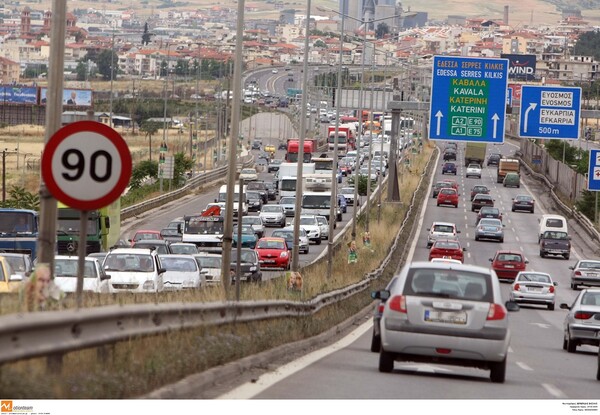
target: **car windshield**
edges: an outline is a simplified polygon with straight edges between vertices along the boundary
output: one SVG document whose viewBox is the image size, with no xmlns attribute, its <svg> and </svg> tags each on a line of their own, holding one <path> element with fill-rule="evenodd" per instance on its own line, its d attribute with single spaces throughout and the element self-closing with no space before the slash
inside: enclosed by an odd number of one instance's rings
<svg viewBox="0 0 600 415">
<path fill-rule="evenodd" d="M 545 239 L 551 239 L 566 240 L 568 239 L 568 235 L 566 232 L 550 231 L 545 231 L 543 237 Z"/>
<path fill-rule="evenodd" d="M 276 205 L 267 205 L 262 207 L 262 212 L 267 212 L 274 213 L 281 212 L 281 207 Z"/>
<path fill-rule="evenodd" d="M 315 218 L 300 218 L 300 225 L 315 225 L 317 219 Z"/>
<path fill-rule="evenodd" d="M 450 225 L 434 225 L 433 228 L 433 232 L 448 233 L 454 233 L 454 227 Z"/>
<path fill-rule="evenodd" d="M 530 201 L 534 199 L 530 196 L 517 196 L 515 199 L 515 200 L 520 201 Z"/>
<path fill-rule="evenodd" d="M 353 189 L 355 188 L 342 188 L 341 190 L 340 188 L 340 193 L 345 195 L 350 194 L 348 195 L 353 195 L 355 190 Z"/>
<path fill-rule="evenodd" d="M 104 268 L 109 271 L 128 272 L 152 272 L 154 269 L 152 256 L 144 254 L 122 253 L 114 253 L 107 256 L 104 262 Z"/>
<path fill-rule="evenodd" d="M 436 241 L 434 245 L 435 248 L 445 249 L 456 250 L 460 249 L 460 245 L 456 242 L 448 241 Z"/>
<path fill-rule="evenodd" d="M 518 276 L 517 280 L 520 281 L 526 281 L 544 283 L 550 283 L 552 282 L 550 276 L 546 274 L 534 273 L 523 273 Z"/>
<path fill-rule="evenodd" d="M 72 259 L 55 259 L 54 272 L 55 277 L 71 277 L 76 278 L 78 274 L 77 270 L 78 268 L 78 258 Z M 84 268 L 84 278 L 92 278 L 96 277 L 96 270 L 92 261 L 85 261 Z"/>
<path fill-rule="evenodd" d="M 192 257 L 188 258 L 174 257 L 164 256 L 160 256 L 161 266 L 168 271 L 172 271 L 189 272 L 197 271 L 197 263 Z"/>
<path fill-rule="evenodd" d="M 193 254 L 198 253 L 198 251 L 197 247 L 193 244 L 174 244 L 170 246 L 171 250 L 172 253 L 177 254 Z"/>
<path fill-rule="evenodd" d="M 279 237 L 284 238 L 287 240 L 293 240 L 293 231 L 287 231 L 277 230 L 279 231 L 274 231 L 272 234 L 273 237 Z"/>
<path fill-rule="evenodd" d="M 480 214 L 484 214 L 499 215 L 499 211 L 497 208 L 485 207 L 480 210 Z"/>
<path fill-rule="evenodd" d="M 286 246 L 285 241 L 275 240 L 270 239 L 266 240 L 260 240 L 255 248 L 260 249 L 273 249 L 282 250 L 286 249 Z"/>
<path fill-rule="evenodd" d="M 241 233 L 244 234 L 249 234 L 254 235 L 254 230 L 251 225 L 245 226 L 243 225 L 241 229 Z"/>
<path fill-rule="evenodd" d="M 208 257 L 196 256 L 195 258 L 197 263 L 198 263 L 201 268 L 215 268 L 220 269 L 221 267 L 221 257 Z"/>
<path fill-rule="evenodd" d="M 522 262 L 522 256 L 518 254 L 500 254 L 496 257 L 498 261 L 509 262 Z"/>
<path fill-rule="evenodd" d="M 488 188 L 484 186 L 475 186 L 472 191 L 481 192 L 479 193 L 486 192 L 490 189 L 486 189 Z"/>
<path fill-rule="evenodd" d="M 259 217 L 255 216 L 244 216 L 242 220 L 242 223 L 245 224 L 251 224 L 249 225 L 257 224 L 261 224 L 261 220 Z"/>
<path fill-rule="evenodd" d="M 256 174 L 256 171 L 252 169 L 243 169 L 241 172 L 241 174 Z"/>
<path fill-rule="evenodd" d="M 588 292 L 584 294 L 583 295 L 581 302 L 582 305 L 600 305 L 600 292 Z"/>
<path fill-rule="evenodd" d="M 282 197 L 279 202 L 279 203 L 283 205 L 284 204 L 294 204 L 295 202 L 295 198 L 286 197 Z"/>
<path fill-rule="evenodd" d="M 593 269 L 600 269 L 600 262 L 587 261 L 583 261 L 579 264 L 578 268 Z"/>
<path fill-rule="evenodd" d="M 493 302 L 493 295 L 491 279 L 488 274 L 452 269 L 445 267 L 440 269 L 430 268 L 420 268 L 412 269 L 407 276 L 403 294 L 468 300 L 475 301 Z"/>
<path fill-rule="evenodd" d="M 246 199 L 249 200 L 256 200 L 261 198 L 259 193 L 257 192 L 247 192 L 246 195 Z"/>
<path fill-rule="evenodd" d="M 441 194 L 452 195 L 456 193 L 455 190 L 451 189 L 445 189 L 445 188 L 440 191 Z"/>
</svg>

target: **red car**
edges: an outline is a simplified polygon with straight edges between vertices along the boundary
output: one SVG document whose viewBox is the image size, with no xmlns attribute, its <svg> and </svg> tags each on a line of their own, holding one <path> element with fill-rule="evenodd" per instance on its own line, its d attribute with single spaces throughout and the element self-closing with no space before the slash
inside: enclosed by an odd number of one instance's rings
<svg viewBox="0 0 600 415">
<path fill-rule="evenodd" d="M 131 246 L 135 245 L 135 243 L 144 240 L 162 240 L 163 238 L 160 232 L 161 231 L 151 230 L 139 230 L 134 234 L 133 238 L 129 239 Z"/>
<path fill-rule="evenodd" d="M 291 262 L 291 258 L 285 238 L 277 237 L 264 237 L 259 239 L 254 250 L 257 252 L 259 261 L 261 268 L 279 268 L 287 270 L 290 269 Z"/>
<path fill-rule="evenodd" d="M 492 263 L 492 268 L 496 273 L 500 280 L 514 280 L 519 272 L 526 270 L 526 265 L 530 262 L 525 258 L 524 254 L 518 251 L 502 250 L 496 252 L 495 257 L 488 260 Z"/>
<path fill-rule="evenodd" d="M 457 209 L 459 202 L 459 194 L 456 189 L 452 188 L 442 188 L 439 192 L 437 198 L 437 206 L 447 204 L 452 205 Z"/>
<path fill-rule="evenodd" d="M 433 244 L 430 250 L 429 255 L 429 262 L 434 258 L 446 258 L 458 260 L 462 263 L 464 262 L 464 251 L 466 251 L 466 248 L 461 247 L 460 243 L 456 240 L 442 239 L 437 239 Z"/>
</svg>

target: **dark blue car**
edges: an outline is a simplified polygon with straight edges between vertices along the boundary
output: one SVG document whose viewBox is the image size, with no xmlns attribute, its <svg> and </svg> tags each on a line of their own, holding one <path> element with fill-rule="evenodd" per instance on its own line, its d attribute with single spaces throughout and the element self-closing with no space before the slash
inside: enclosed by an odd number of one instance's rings
<svg viewBox="0 0 600 415">
<path fill-rule="evenodd" d="M 456 175 L 457 173 L 457 168 L 455 163 L 449 162 L 445 162 L 442 168 L 442 174 L 451 174 Z"/>
</svg>

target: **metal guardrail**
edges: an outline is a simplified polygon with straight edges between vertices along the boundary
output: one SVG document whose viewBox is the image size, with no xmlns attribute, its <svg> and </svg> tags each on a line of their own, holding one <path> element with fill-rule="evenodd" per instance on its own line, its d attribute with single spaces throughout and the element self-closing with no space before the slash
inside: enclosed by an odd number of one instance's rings
<svg viewBox="0 0 600 415">
<path fill-rule="evenodd" d="M 121 341 L 143 336 L 151 336 L 175 330 L 189 329 L 197 327 L 258 321 L 286 317 L 305 317 L 315 314 L 323 308 L 369 289 L 372 280 L 378 276 L 389 262 L 400 240 L 400 236 L 408 222 L 408 218 L 417 203 L 418 191 L 413 194 L 410 206 L 405 219 L 389 253 L 378 269 L 366 275 L 364 279 L 352 285 L 317 296 L 313 299 L 305 302 L 277 301 L 205 303 L 184 303 L 144 304 L 99 307 L 87 309 L 14 314 L 0 317 L 0 364 L 38 357 L 48 357 L 48 364 L 55 367 L 65 353 L 94 347 L 111 345 Z M 418 187 L 423 186 L 423 179 L 427 174 L 427 168 L 422 175 Z"/>
<path fill-rule="evenodd" d="M 180 198 L 199 187 L 213 182 L 222 179 L 227 172 L 228 167 L 224 166 L 207 172 L 192 178 L 182 187 L 154 198 L 123 209 L 121 211 L 121 221 L 138 215 L 144 212 Z M 254 157 L 250 153 L 246 158 L 241 161 L 242 166 L 246 167 L 254 163 Z"/>
</svg>

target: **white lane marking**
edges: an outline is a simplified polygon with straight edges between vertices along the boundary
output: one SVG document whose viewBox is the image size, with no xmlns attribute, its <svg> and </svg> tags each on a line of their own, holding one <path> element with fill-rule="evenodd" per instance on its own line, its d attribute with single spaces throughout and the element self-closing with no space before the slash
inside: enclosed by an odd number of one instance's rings
<svg viewBox="0 0 600 415">
<path fill-rule="evenodd" d="M 533 369 L 526 364 L 518 361 L 514 363 L 522 369 L 528 371 L 533 371 Z"/>
<path fill-rule="evenodd" d="M 546 389 L 546 391 L 552 395 L 557 398 L 566 399 L 567 395 L 565 394 L 559 389 L 555 386 L 551 384 L 547 384 L 545 383 L 541 385 Z"/>
<path fill-rule="evenodd" d="M 516 241 L 519 242 L 520 241 L 518 236 L 515 236 Z"/>
<path fill-rule="evenodd" d="M 531 325 L 535 325 L 541 328 L 546 329 L 551 327 L 551 325 L 549 324 L 544 323 L 532 322 Z"/>
<path fill-rule="evenodd" d="M 339 341 L 325 348 L 317 350 L 276 369 L 272 372 L 261 375 L 255 382 L 246 383 L 218 397 L 217 399 L 250 399 L 273 385 L 327 356 L 348 346 L 355 341 L 366 332 L 372 328 L 372 319 L 368 320 Z"/>
</svg>

